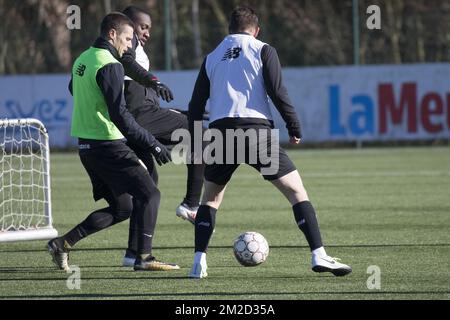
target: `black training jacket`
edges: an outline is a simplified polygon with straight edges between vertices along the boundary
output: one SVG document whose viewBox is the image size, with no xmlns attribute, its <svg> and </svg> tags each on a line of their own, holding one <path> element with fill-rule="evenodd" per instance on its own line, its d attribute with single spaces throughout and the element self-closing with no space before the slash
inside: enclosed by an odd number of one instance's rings
<svg viewBox="0 0 450 320">
<path fill-rule="evenodd" d="M 111 120 L 117 127 L 129 142 L 145 150 L 154 146 L 156 140 L 153 135 L 143 128 L 137 123 L 132 115 L 127 109 L 123 93 L 124 75 L 124 69 L 120 62 L 106 65 L 97 72 L 96 80 L 99 87 L 104 96 L 108 110 L 109 115 Z M 108 50 L 116 59 L 120 59 L 117 51 L 108 41 L 100 37 L 94 43 L 94 47 Z M 69 84 L 69 90 L 72 95 L 72 80 Z"/>
</svg>

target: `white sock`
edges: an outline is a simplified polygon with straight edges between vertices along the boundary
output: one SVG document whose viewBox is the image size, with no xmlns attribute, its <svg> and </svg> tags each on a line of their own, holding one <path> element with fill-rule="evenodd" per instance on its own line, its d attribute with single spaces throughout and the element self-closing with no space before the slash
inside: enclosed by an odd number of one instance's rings
<svg viewBox="0 0 450 320">
<path fill-rule="evenodd" d="M 326 257 L 327 255 L 325 250 L 323 246 L 321 247 L 316 249 L 312 251 L 312 255 L 314 255 L 320 257 Z"/>
<path fill-rule="evenodd" d="M 206 262 L 206 253 L 204 252 L 196 252 L 194 258 L 194 263 L 196 263 L 205 264 Z"/>
</svg>

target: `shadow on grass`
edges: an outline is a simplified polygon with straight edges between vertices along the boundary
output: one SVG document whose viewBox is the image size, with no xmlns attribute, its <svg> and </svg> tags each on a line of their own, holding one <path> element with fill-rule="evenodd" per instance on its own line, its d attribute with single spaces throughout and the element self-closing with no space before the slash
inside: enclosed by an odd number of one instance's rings
<svg viewBox="0 0 450 320">
<path fill-rule="evenodd" d="M 450 243 L 435 243 L 433 244 L 367 244 L 345 245 L 327 245 L 326 248 L 371 248 L 398 247 L 450 247 Z M 121 251 L 125 252 L 125 248 L 121 247 L 102 247 L 86 248 L 80 247 L 82 248 L 76 248 L 72 250 L 73 252 L 94 251 Z M 22 249 L 7 248 L 3 249 L 0 249 L 0 252 L 45 252 L 45 249 Z M 193 249 L 193 246 L 169 246 L 159 247 L 157 246 L 152 248 L 155 250 L 170 250 L 189 249 Z M 279 249 L 301 248 L 308 249 L 309 247 L 305 245 L 271 245 L 270 248 Z M 209 246 L 209 248 L 216 249 L 230 249 L 232 246 Z"/>
<path fill-rule="evenodd" d="M 89 277 L 83 276 L 81 281 L 92 280 L 140 280 L 138 281 L 147 280 L 173 280 L 188 279 L 188 276 L 173 276 L 157 277 L 153 276 L 151 277 L 143 275 L 149 273 L 145 273 L 141 276 L 127 277 Z M 62 280 L 66 280 L 70 274 L 65 274 L 63 273 L 58 275 L 58 277 L 43 277 L 35 278 L 37 277 L 31 278 L 14 278 L 0 279 L 0 283 L 9 281 L 18 282 L 25 281 L 23 282 L 34 281 L 49 281 Z"/>
<path fill-rule="evenodd" d="M 305 292 L 299 291 L 297 292 L 238 292 L 234 293 L 226 292 L 218 292 L 198 293 L 194 292 L 174 293 L 147 293 L 105 294 L 81 294 L 39 295 L 25 295 L 21 296 L 15 295 L 2 297 L 1 299 L 66 299 L 70 298 L 81 299 L 104 299 L 108 298 L 112 299 L 135 298 L 150 298 L 150 297 L 163 299 L 171 297 L 189 297 L 190 300 L 197 297 L 202 298 L 211 299 L 211 296 L 216 296 L 224 298 L 230 297 L 251 296 L 271 296 L 274 301 L 278 298 L 283 299 L 283 296 L 294 295 L 299 297 L 311 295 L 329 295 L 333 296 L 352 295 L 360 295 L 379 296 L 392 294 L 399 295 L 435 295 L 450 294 L 450 291 L 345 291 L 325 292 L 321 291 L 313 292 Z"/>
</svg>

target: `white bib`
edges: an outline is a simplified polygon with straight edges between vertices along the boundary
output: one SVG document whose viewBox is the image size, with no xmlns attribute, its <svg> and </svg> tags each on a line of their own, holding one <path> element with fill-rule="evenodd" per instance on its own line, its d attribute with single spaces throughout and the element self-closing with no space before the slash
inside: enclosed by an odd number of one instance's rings
<svg viewBox="0 0 450 320">
<path fill-rule="evenodd" d="M 139 40 L 138 41 L 138 45 L 135 50 L 136 55 L 136 59 L 135 59 L 144 69 L 148 71 L 150 66 L 149 59 L 147 55 L 144 50 L 144 49 Z M 125 76 L 125 80 L 134 80 L 130 78 L 131 77 Z"/>
<path fill-rule="evenodd" d="M 206 72 L 210 82 L 210 95 L 209 102 L 210 122 L 223 118 L 231 117 L 234 118 L 258 118 L 272 120 L 271 112 L 262 72 L 263 65 L 261 57 L 261 51 L 265 43 L 260 41 L 249 35 L 243 34 L 233 34 L 226 37 L 213 52 L 208 55 L 206 61 Z"/>
</svg>

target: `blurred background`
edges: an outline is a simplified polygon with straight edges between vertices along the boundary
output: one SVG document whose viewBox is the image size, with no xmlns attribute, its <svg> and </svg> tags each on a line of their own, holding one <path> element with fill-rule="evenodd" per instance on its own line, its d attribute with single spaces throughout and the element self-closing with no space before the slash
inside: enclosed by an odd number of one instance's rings
<svg viewBox="0 0 450 320">
<path fill-rule="evenodd" d="M 170 68 L 175 70 L 199 68 L 204 55 L 213 49 L 227 33 L 228 15 L 237 4 L 249 4 L 258 12 L 262 29 L 259 39 L 274 45 L 278 50 L 283 66 L 315 66 L 346 65 L 354 63 L 353 12 L 354 2 L 358 4 L 360 38 L 358 51 L 361 64 L 394 64 L 450 61 L 450 1 L 442 0 L 293 0 L 255 0 L 251 1 L 191 0 L 153 0 L 137 1 L 119 0 L 83 1 L 53 0 L 0 0 L 0 74 L 58 73 L 68 72 L 74 59 L 94 41 L 98 33 L 99 23 L 104 15 L 111 11 L 121 11 L 128 5 L 133 4 L 150 11 L 153 21 L 152 40 L 147 47 L 153 68 L 159 70 Z M 367 15 L 366 10 L 369 5 L 377 5 L 381 8 L 382 30 L 369 30 L 365 28 Z M 66 8 L 73 3 L 81 8 L 81 30 L 69 30 L 66 26 Z M 166 29 L 170 27 L 170 40 L 165 37 Z M 171 42 L 167 53 L 167 39 Z"/>
</svg>

